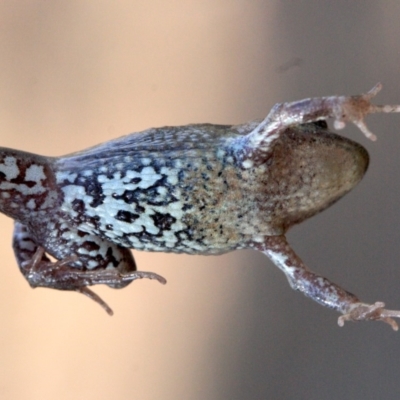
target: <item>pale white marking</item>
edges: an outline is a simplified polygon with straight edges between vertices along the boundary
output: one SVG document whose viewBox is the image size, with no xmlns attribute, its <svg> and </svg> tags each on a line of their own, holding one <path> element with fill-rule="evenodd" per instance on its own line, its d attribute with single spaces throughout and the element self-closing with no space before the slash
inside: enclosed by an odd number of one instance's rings
<svg viewBox="0 0 400 400">
<path fill-rule="evenodd" d="M 89 253 L 90 252 L 86 249 L 82 247 L 80 247 L 77 251 L 78 253 L 84 255 L 88 255 Z"/>
<path fill-rule="evenodd" d="M 175 211 L 181 211 L 182 207 L 182 206 L 181 202 L 177 201 L 176 202 L 170 203 L 167 208 L 168 210 L 168 212 Z"/>
<path fill-rule="evenodd" d="M 270 250 L 266 251 L 266 253 L 277 266 L 287 275 L 293 276 L 292 275 L 292 274 L 295 269 L 294 267 L 291 267 L 286 264 L 287 259 L 288 261 L 288 256 L 281 252 L 277 252 Z"/>
<path fill-rule="evenodd" d="M 145 189 L 149 187 L 154 185 L 162 176 L 156 173 L 152 167 L 144 167 L 141 173 L 134 171 L 128 171 L 125 177 L 121 179 L 120 173 L 114 174 L 113 178 L 109 179 L 106 175 L 102 175 L 98 176 L 98 182 L 102 184 L 103 191 L 111 191 L 120 194 L 127 190 L 133 190 L 139 187 Z M 134 178 L 141 178 L 141 181 L 137 184 L 127 183 Z"/>
<path fill-rule="evenodd" d="M 176 159 L 174 163 L 174 168 L 178 170 L 180 170 L 184 167 L 183 166 L 182 160 L 178 159 Z"/>
<path fill-rule="evenodd" d="M 252 160 L 250 159 L 246 159 L 242 164 L 243 168 L 248 169 L 252 167 L 253 167 L 254 164 Z"/>
<path fill-rule="evenodd" d="M 55 228 L 55 223 L 53 222 L 49 222 L 47 225 L 48 229 L 54 230 Z M 62 227 L 64 224 L 61 224 Z"/>
<path fill-rule="evenodd" d="M 191 251 L 191 252 L 195 252 L 197 251 L 202 252 L 210 249 L 205 249 L 204 246 L 201 245 L 195 242 L 189 242 L 188 247 Z M 209 252 L 212 253 L 212 251 Z"/>
<path fill-rule="evenodd" d="M 133 190 L 137 188 L 137 184 L 121 184 L 121 181 L 112 180 L 108 180 L 105 182 L 103 182 L 101 187 L 103 191 L 104 195 L 109 196 L 115 193 L 119 195 L 120 195 L 126 190 Z"/>
<path fill-rule="evenodd" d="M 17 165 L 17 161 L 15 157 L 8 156 L 4 158 L 4 163 L 0 165 L 0 172 L 4 173 L 8 181 L 14 179 L 18 176 L 20 172 L 18 167 Z"/>
<path fill-rule="evenodd" d="M 318 276 L 316 280 L 317 282 L 317 286 L 323 287 L 326 286 L 326 282 L 324 278 L 319 276 L 319 278 Z"/>
<path fill-rule="evenodd" d="M 277 252 L 270 250 L 268 250 L 267 253 L 276 264 L 279 265 L 286 267 L 286 264 L 285 264 L 288 258 L 288 256 L 281 252 Z"/>
<path fill-rule="evenodd" d="M 221 159 L 225 156 L 226 152 L 222 149 L 218 149 L 216 154 L 217 158 Z"/>
<path fill-rule="evenodd" d="M 178 183 L 179 182 L 178 177 L 175 173 L 175 175 L 173 175 L 172 174 L 167 177 L 167 182 L 171 185 L 176 186 Z"/>
<path fill-rule="evenodd" d="M 45 199 L 40 208 L 41 210 L 46 209 L 51 206 L 53 205 L 57 198 L 57 192 L 54 190 L 50 190 L 52 191 L 49 191 Z"/>
<path fill-rule="evenodd" d="M 25 174 L 25 178 L 26 180 L 36 182 L 37 184 L 41 184 L 39 183 L 46 178 L 45 174 L 44 173 L 44 167 L 40 165 L 32 164 L 32 165 L 28 167 Z"/>
<path fill-rule="evenodd" d="M 166 187 L 165 186 L 161 186 L 157 188 L 157 193 L 162 197 L 160 198 L 165 198 L 165 197 L 168 193 L 168 191 Z"/>
<path fill-rule="evenodd" d="M 73 183 L 75 180 L 77 176 L 77 174 L 76 173 L 72 173 L 61 171 L 60 171 L 56 173 L 56 179 L 57 183 L 61 183 L 65 181 L 70 181 L 68 182 Z"/>
<path fill-rule="evenodd" d="M 156 173 L 154 169 L 151 167 L 146 167 L 142 169 L 140 176 L 143 180 L 139 183 L 139 187 L 143 189 L 146 189 L 153 185 L 159 180 L 163 177 L 162 176 Z"/>
<path fill-rule="evenodd" d="M 51 230 L 48 234 L 49 237 L 52 238 L 57 238 L 59 234 L 60 233 L 56 230 L 52 231 Z"/>
<path fill-rule="evenodd" d="M 84 187 L 76 185 L 68 185 L 61 188 L 64 193 L 64 201 L 61 207 L 62 210 L 68 213 L 73 216 L 77 216 L 77 212 L 73 210 L 71 205 L 73 201 L 77 199 L 81 199 L 86 205 L 90 204 L 93 200 L 93 196 L 87 196 Z"/>
<path fill-rule="evenodd" d="M 62 238 L 69 241 L 74 241 L 78 238 L 74 231 L 66 231 L 62 233 Z"/>
<path fill-rule="evenodd" d="M 127 172 L 126 170 L 126 174 L 123 180 L 123 182 L 128 182 L 134 178 L 140 177 L 140 173 L 139 173 L 136 171 L 132 170 L 128 170 Z"/>
<path fill-rule="evenodd" d="M 166 168 L 168 167 L 165 167 L 161 168 L 161 173 L 167 176 L 167 182 L 172 185 L 177 185 L 178 183 L 178 175 L 177 177 L 178 170 L 174 169 Z"/>
<path fill-rule="evenodd" d="M 139 218 L 145 221 L 144 222 L 143 226 L 145 227 L 145 231 L 151 234 L 155 235 L 159 233 L 160 231 L 160 229 L 154 225 L 154 221 L 150 218 L 146 218 Z"/>
<path fill-rule="evenodd" d="M 142 158 L 141 161 L 142 165 L 150 165 L 152 160 L 149 158 Z"/>
<path fill-rule="evenodd" d="M 174 230 L 170 230 L 172 231 L 163 231 L 163 240 L 164 238 L 166 242 L 166 246 L 171 248 L 175 246 L 175 245 L 178 240 L 175 234 L 176 231 Z"/>
<path fill-rule="evenodd" d="M 36 248 L 35 242 L 29 241 L 24 240 L 24 241 L 19 242 L 19 245 L 22 249 L 30 251 L 34 251 Z"/>
<path fill-rule="evenodd" d="M 78 253 L 84 255 L 86 255 L 90 257 L 94 257 L 99 254 L 99 253 L 104 253 L 104 251 L 102 252 L 102 248 L 101 246 L 99 250 L 92 250 L 90 251 L 82 247 L 81 246 L 78 250 Z M 102 254 L 102 255 L 104 259 L 104 255 Z"/>
<path fill-rule="evenodd" d="M 132 236 L 129 239 L 132 246 L 132 248 L 137 249 L 142 249 L 144 248 L 144 244 L 139 241 L 136 237 Z"/>
<path fill-rule="evenodd" d="M 99 264 L 97 261 L 93 260 L 89 260 L 87 263 L 87 268 L 90 269 L 96 268 Z"/>
<path fill-rule="evenodd" d="M 36 209 L 36 204 L 34 199 L 30 199 L 27 203 L 27 205 L 26 203 L 27 208 L 32 210 Z"/>
</svg>

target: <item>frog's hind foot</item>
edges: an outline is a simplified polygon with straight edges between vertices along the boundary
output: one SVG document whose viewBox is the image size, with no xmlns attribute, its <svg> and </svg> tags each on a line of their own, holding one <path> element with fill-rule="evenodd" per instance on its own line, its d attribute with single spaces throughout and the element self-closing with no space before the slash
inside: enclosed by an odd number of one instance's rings
<svg viewBox="0 0 400 400">
<path fill-rule="evenodd" d="M 373 304 L 368 304 L 359 302 L 350 306 L 348 312 L 338 318 L 338 325 L 342 327 L 346 321 L 359 321 L 363 320 L 368 321 L 375 320 L 384 322 L 388 324 L 396 331 L 398 330 L 398 323 L 392 318 L 400 318 L 400 311 L 396 310 L 388 310 L 384 308 L 385 304 L 382 302 L 377 302 Z"/>
</svg>

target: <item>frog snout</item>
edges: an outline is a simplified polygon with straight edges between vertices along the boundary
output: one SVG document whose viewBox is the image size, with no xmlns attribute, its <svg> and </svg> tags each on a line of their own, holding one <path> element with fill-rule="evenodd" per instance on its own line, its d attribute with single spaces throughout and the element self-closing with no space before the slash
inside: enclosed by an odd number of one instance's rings
<svg viewBox="0 0 400 400">
<path fill-rule="evenodd" d="M 363 177 L 368 167 L 369 161 L 369 157 L 368 153 L 364 147 L 357 143 L 344 138 L 342 138 L 326 148 L 325 153 L 321 152 L 320 164 L 321 172 L 320 174 L 321 178 L 320 185 L 332 189 L 332 195 L 337 192 L 335 196 L 340 197 L 356 186 Z"/>
</svg>

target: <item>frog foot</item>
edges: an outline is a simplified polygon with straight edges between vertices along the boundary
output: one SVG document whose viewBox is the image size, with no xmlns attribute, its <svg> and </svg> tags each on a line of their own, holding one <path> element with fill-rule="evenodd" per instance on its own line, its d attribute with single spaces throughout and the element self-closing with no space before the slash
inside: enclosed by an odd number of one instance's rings
<svg viewBox="0 0 400 400">
<path fill-rule="evenodd" d="M 385 304 L 382 302 L 377 302 L 373 304 L 368 304 L 359 302 L 350 306 L 348 312 L 338 318 L 338 325 L 342 327 L 346 321 L 357 321 L 366 320 L 364 321 L 376 320 L 384 322 L 388 324 L 396 331 L 398 330 L 398 323 L 392 318 L 400 318 L 400 311 L 394 310 L 388 310 L 384 308 Z"/>
<path fill-rule="evenodd" d="M 382 84 L 378 83 L 371 90 L 366 93 L 361 95 L 345 97 L 343 96 L 339 98 L 340 100 L 334 108 L 334 125 L 335 129 L 340 129 L 344 128 L 346 122 L 352 122 L 362 131 L 367 138 L 373 141 L 376 141 L 376 136 L 369 130 L 364 121 L 364 117 L 369 114 L 376 113 L 387 113 L 400 112 L 400 105 L 376 105 L 371 103 L 371 99 L 377 95 L 382 88 Z"/>
<path fill-rule="evenodd" d="M 62 290 L 72 290 L 85 295 L 97 303 L 111 316 L 114 312 L 103 299 L 87 287 L 92 285 L 105 284 L 115 288 L 120 288 L 137 279 L 147 278 L 156 280 L 165 285 L 167 281 L 161 276 L 151 272 L 139 271 L 121 272 L 115 269 L 81 270 L 75 267 L 70 267 L 68 264 L 78 261 L 78 257 L 74 254 L 61 260 L 54 262 L 49 259 L 46 255 L 43 247 L 39 246 L 35 252 L 31 260 L 21 261 L 21 269 L 24 275 L 31 287 L 45 287 Z"/>
</svg>

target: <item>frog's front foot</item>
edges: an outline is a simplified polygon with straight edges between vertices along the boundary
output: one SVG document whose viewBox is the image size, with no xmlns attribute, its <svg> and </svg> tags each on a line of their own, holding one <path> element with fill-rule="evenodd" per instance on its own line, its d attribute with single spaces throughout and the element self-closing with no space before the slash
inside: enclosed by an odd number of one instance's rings
<svg viewBox="0 0 400 400">
<path fill-rule="evenodd" d="M 332 103 L 333 116 L 335 129 L 342 129 L 345 125 L 346 122 L 352 122 L 362 131 L 367 138 L 374 141 L 376 140 L 376 136 L 369 130 L 364 121 L 364 117 L 369 114 L 376 113 L 385 113 L 400 112 L 400 105 L 376 105 L 371 103 L 372 98 L 375 97 L 382 88 L 382 84 L 378 83 L 368 92 L 362 95 L 345 97 L 346 96 L 337 97 L 337 103 L 335 104 L 334 97 L 328 98 Z"/>
<path fill-rule="evenodd" d="M 351 305 L 347 313 L 339 317 L 338 321 L 338 325 L 342 327 L 346 321 L 357 321 L 366 320 L 364 321 L 376 320 L 384 322 L 388 324 L 396 331 L 398 330 L 398 323 L 392 318 L 400 318 L 400 311 L 394 310 L 388 310 L 384 308 L 385 304 L 382 302 L 377 302 L 373 304 L 368 304 L 359 302 Z"/>
</svg>

